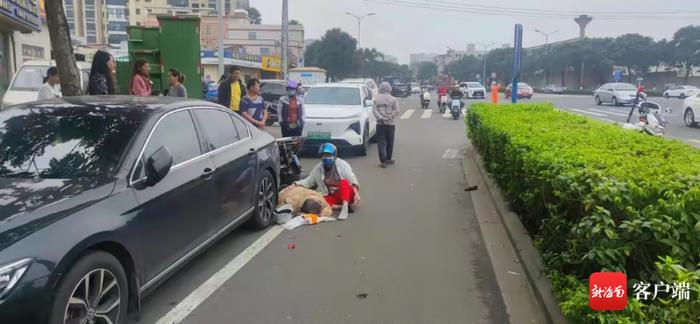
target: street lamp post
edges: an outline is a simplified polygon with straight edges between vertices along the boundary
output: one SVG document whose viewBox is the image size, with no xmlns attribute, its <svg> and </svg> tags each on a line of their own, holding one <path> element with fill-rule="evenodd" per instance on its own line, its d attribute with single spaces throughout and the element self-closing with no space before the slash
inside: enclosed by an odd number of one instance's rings
<svg viewBox="0 0 700 324">
<path fill-rule="evenodd" d="M 346 12 L 346 14 L 351 16 L 355 18 L 357 20 L 358 28 L 358 49 L 362 48 L 361 47 L 361 22 L 364 18 L 375 15 L 375 13 L 370 13 L 363 15 L 356 15 L 349 12 Z"/>
<path fill-rule="evenodd" d="M 482 78 L 482 84 L 485 88 L 486 86 L 486 56 L 489 50 L 489 48 L 491 48 L 496 45 L 496 42 L 492 43 L 486 44 L 478 42 L 476 43 L 484 48 L 484 52 L 482 56 L 483 65 Z"/>
<path fill-rule="evenodd" d="M 550 32 L 544 32 L 538 29 L 535 29 L 534 31 L 541 34 L 545 37 L 545 45 L 544 49 L 545 53 L 545 57 L 548 53 L 548 40 L 549 36 L 558 32 L 557 30 Z M 543 71 L 543 89 L 546 85 L 547 81 L 547 78 L 546 67 Z"/>
</svg>

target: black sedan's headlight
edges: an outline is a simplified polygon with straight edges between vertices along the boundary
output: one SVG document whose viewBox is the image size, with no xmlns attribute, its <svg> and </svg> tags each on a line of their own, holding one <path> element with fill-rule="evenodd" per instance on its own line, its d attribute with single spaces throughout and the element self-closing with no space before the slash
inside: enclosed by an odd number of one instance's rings
<svg viewBox="0 0 700 324">
<path fill-rule="evenodd" d="M 6 297 L 12 290 L 20 280 L 28 268 L 32 261 L 31 257 L 23 259 L 6 264 L 0 266 L 0 300 Z"/>
</svg>

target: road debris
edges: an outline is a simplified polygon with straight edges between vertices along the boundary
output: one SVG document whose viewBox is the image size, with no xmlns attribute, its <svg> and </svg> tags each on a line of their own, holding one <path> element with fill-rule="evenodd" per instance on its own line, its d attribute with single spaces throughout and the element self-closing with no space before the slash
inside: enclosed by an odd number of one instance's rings
<svg viewBox="0 0 700 324">
<path fill-rule="evenodd" d="M 288 249 L 291 250 L 295 249 L 296 247 L 295 243 L 289 243 L 288 245 Z"/>
<path fill-rule="evenodd" d="M 368 295 L 367 293 L 360 293 L 356 295 L 357 298 L 361 300 L 365 299 L 369 296 Z"/>
<path fill-rule="evenodd" d="M 474 191 L 478 190 L 478 186 L 477 185 L 473 185 L 473 186 L 468 187 L 463 190 L 467 192 L 471 191 Z"/>
<path fill-rule="evenodd" d="M 520 276 L 520 274 L 512 271 L 507 271 L 507 273 L 518 276 Z"/>
</svg>

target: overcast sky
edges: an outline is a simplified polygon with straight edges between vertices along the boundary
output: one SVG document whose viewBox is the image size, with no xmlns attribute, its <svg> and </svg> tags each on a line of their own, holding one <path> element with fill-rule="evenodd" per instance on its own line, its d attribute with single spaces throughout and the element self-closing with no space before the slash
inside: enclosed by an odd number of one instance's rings
<svg viewBox="0 0 700 324">
<path fill-rule="evenodd" d="M 513 43 L 513 25 L 520 22 L 524 27 L 523 47 L 544 44 L 544 36 L 533 31 L 539 29 L 546 32 L 559 31 L 548 38 L 550 42 L 578 37 L 578 27 L 572 19 L 577 15 L 565 18 L 508 16 L 422 9 L 385 4 L 383 0 L 289 0 L 289 16 L 302 22 L 305 27 L 305 38 L 318 39 L 330 28 L 338 27 L 357 38 L 357 24 L 355 19 L 344 13 L 349 12 L 357 14 L 376 13 L 376 15 L 364 19 L 362 25 L 362 47 L 374 47 L 383 52 L 398 57 L 401 63 L 408 63 L 410 53 L 443 53 L 447 46 L 456 49 L 465 49 L 467 43 Z M 488 6 L 492 5 L 508 9 L 517 8 L 554 11 L 578 11 L 582 14 L 590 14 L 595 18 L 587 27 L 587 37 L 608 37 L 635 32 L 658 39 L 670 38 L 679 27 L 700 23 L 700 0 L 501 0 L 496 2 L 475 0 L 398 0 L 403 3 L 434 3 Z M 653 18 L 595 19 L 597 11 L 610 16 L 617 12 L 660 12 L 678 10 L 686 11 L 697 18 L 683 18 L 665 19 Z M 259 9 L 265 24 L 280 24 L 282 0 L 250 0 L 250 5 Z"/>
</svg>

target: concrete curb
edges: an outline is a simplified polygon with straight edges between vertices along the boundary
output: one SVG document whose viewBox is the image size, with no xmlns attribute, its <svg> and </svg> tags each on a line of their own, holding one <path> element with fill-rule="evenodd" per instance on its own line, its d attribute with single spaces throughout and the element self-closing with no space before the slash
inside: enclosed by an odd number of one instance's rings
<svg viewBox="0 0 700 324">
<path fill-rule="evenodd" d="M 562 314 L 557 300 L 554 295 L 552 286 L 545 274 L 545 269 L 539 253 L 517 215 L 510 209 L 499 188 L 488 174 L 480 156 L 469 140 L 467 140 L 468 144 L 466 150 L 463 165 L 466 174 L 469 169 L 476 170 L 481 181 L 486 188 L 478 188 L 488 192 L 493 204 L 525 273 L 528 281 L 548 323 L 569 323 Z"/>
</svg>

